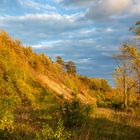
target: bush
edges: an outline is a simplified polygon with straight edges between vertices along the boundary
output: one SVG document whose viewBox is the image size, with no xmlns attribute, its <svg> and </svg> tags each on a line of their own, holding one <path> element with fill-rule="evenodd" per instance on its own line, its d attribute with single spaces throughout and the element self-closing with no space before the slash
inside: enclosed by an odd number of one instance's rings
<svg viewBox="0 0 140 140">
<path fill-rule="evenodd" d="M 98 107 L 111 108 L 117 110 L 123 110 L 123 103 L 120 101 L 116 99 L 112 99 L 114 100 L 99 100 L 97 101 L 97 105 Z"/>
<path fill-rule="evenodd" d="M 122 102 L 118 100 L 112 100 L 110 103 L 109 107 L 114 109 L 117 110 L 123 110 L 124 106 Z"/>
<path fill-rule="evenodd" d="M 97 103 L 96 103 L 98 107 L 106 107 L 104 108 L 108 107 L 108 106 L 107 102 L 101 100 L 97 100 Z"/>
<path fill-rule="evenodd" d="M 10 96 L 8 96 L 4 95 L 6 96 L 2 95 L 4 96 L 1 95 L 0 102 L 0 139 L 10 139 L 10 137 L 12 137 L 13 132 L 15 128 L 14 115 L 15 107 L 20 104 L 20 100 L 19 97 L 13 96 L 8 95 Z"/>
<path fill-rule="evenodd" d="M 134 100 L 134 101 L 129 102 L 129 106 L 132 108 L 137 109 L 135 108 L 139 107 L 140 102 L 139 104 L 139 102 Z"/>
<path fill-rule="evenodd" d="M 80 127 L 87 121 L 90 115 L 90 113 L 92 109 L 91 105 L 85 105 L 81 103 L 78 99 L 74 99 L 70 101 L 66 101 L 62 107 L 62 116 L 64 123 L 64 124 L 67 128 Z"/>
<path fill-rule="evenodd" d="M 48 124 L 44 125 L 42 131 L 38 133 L 37 132 L 36 139 L 37 140 L 69 140 L 71 136 L 69 132 L 65 131 L 65 129 L 64 129 L 62 120 L 59 120 L 57 124 L 57 127 L 54 129 L 51 128 Z"/>
</svg>

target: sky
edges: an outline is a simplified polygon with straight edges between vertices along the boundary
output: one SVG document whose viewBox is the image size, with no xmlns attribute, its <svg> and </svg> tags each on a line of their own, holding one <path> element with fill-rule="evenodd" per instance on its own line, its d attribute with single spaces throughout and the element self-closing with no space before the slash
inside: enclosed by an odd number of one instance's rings
<svg viewBox="0 0 140 140">
<path fill-rule="evenodd" d="M 34 50 L 38 53 L 45 53 L 54 60 L 56 56 L 61 56 L 65 61 L 74 60 L 77 66 L 78 73 L 84 75 L 92 77 L 101 77 L 107 79 L 112 84 L 113 80 L 112 73 L 117 63 L 112 59 L 112 55 L 116 54 L 120 46 L 124 43 L 128 42 L 131 34 L 129 28 L 133 26 L 137 20 L 140 20 L 140 0 L 0 0 L 0 29 L 8 32 L 13 38 L 22 40 L 23 44 L 28 46 L 32 46 Z"/>
</svg>

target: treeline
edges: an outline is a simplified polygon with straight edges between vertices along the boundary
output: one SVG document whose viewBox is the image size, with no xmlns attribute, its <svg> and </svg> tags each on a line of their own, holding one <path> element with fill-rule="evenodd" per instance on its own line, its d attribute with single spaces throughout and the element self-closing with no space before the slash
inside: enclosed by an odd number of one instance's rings
<svg viewBox="0 0 140 140">
<path fill-rule="evenodd" d="M 122 101 L 122 106 L 125 108 L 133 108 L 137 106 L 138 106 L 139 102 L 140 84 L 140 48 L 139 44 L 140 30 L 140 21 L 138 21 L 133 28 L 129 28 L 131 29 L 129 30 L 133 32 L 133 40 L 130 40 L 130 43 L 126 43 L 121 46 L 119 54 L 113 56 L 116 61 L 117 66 L 113 74 L 115 80 L 117 91 L 118 89 L 118 96 L 119 94 L 122 98 L 121 103 Z"/>
<path fill-rule="evenodd" d="M 75 62 L 73 61 L 64 62 L 64 61 L 61 56 L 57 56 L 56 58 L 56 62 L 60 65 L 61 68 L 65 70 L 70 74 L 75 75 L 77 71 Z"/>
</svg>

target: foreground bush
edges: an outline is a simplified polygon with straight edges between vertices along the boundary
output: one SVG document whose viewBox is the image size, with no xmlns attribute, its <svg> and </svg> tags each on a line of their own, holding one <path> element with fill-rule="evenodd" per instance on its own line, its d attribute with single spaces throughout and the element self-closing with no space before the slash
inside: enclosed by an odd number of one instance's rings
<svg viewBox="0 0 140 140">
<path fill-rule="evenodd" d="M 59 120 L 55 129 L 52 129 L 48 124 L 44 125 L 42 131 L 38 133 L 37 132 L 36 139 L 37 140 L 69 140 L 71 136 L 69 132 L 68 132 L 64 129 L 62 120 Z"/>
<path fill-rule="evenodd" d="M 90 115 L 92 108 L 90 105 L 86 105 L 81 103 L 80 100 L 76 99 L 74 99 L 70 101 L 66 101 L 62 107 L 62 117 L 64 122 L 64 126 L 68 127 L 66 128 L 71 128 L 80 127 L 84 124 L 85 124 L 88 119 L 90 116 Z"/>
</svg>

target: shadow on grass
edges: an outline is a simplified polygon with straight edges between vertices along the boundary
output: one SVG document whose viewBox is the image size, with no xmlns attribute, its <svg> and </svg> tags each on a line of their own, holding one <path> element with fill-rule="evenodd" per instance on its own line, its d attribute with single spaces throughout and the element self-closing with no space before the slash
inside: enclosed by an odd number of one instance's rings
<svg viewBox="0 0 140 140">
<path fill-rule="evenodd" d="M 81 128 L 77 129 L 73 129 L 72 140 L 140 140 L 140 127 L 133 127 L 119 123 L 114 122 L 109 120 L 105 118 L 99 118 L 97 119 L 90 119 L 87 124 L 83 125 Z M 5 140 L 30 140 L 35 139 L 35 138 L 34 134 L 28 133 L 24 130 L 22 131 L 21 129 L 17 131 L 19 132 L 15 132 L 11 134 L 0 132 L 0 139 Z"/>
<path fill-rule="evenodd" d="M 100 118 L 96 119 L 90 119 L 90 121 L 80 129 L 75 130 L 75 133 L 74 131 L 72 140 L 140 140 L 140 127 L 133 127 L 119 123 L 113 122 L 104 118 Z"/>
</svg>

